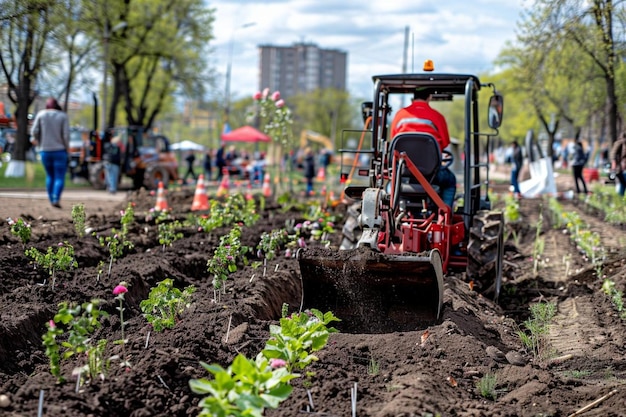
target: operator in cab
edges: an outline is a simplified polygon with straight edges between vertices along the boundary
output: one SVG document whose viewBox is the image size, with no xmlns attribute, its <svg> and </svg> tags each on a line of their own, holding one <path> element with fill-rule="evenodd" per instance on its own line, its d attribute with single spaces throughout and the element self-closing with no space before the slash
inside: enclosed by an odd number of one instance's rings
<svg viewBox="0 0 626 417">
<path fill-rule="evenodd" d="M 445 149 L 450 143 L 450 139 L 446 120 L 444 116 L 439 112 L 431 107 L 429 103 L 433 90 L 428 87 L 419 87 L 415 90 L 413 100 L 411 104 L 399 110 L 396 114 L 391 125 L 391 138 L 394 138 L 397 134 L 405 132 L 422 132 L 430 134 L 437 140 L 441 151 Z M 456 192 L 456 177 L 452 171 L 446 166 L 442 166 L 438 171 L 433 183 L 439 186 L 441 198 L 452 210 Z"/>
</svg>

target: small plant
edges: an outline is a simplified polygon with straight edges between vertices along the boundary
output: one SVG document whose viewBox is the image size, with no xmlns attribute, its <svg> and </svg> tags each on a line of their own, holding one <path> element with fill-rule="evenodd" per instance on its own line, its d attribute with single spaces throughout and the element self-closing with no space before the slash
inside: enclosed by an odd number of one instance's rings
<svg viewBox="0 0 626 417">
<path fill-rule="evenodd" d="M 293 314 L 289 317 L 280 318 L 280 326 L 270 325 L 270 337 L 262 353 L 269 358 L 283 359 L 286 363 L 287 369 L 291 372 L 294 368 L 303 369 L 312 362 L 318 359 L 312 352 L 322 349 L 326 344 L 331 333 L 338 332 L 335 328 L 327 326 L 330 322 L 341 321 L 330 312 L 322 313 L 318 310 L 313 310 Z"/>
<path fill-rule="evenodd" d="M 124 249 L 131 249 L 135 246 L 127 239 L 129 226 L 134 220 L 134 210 L 133 203 L 129 203 L 126 210 L 120 211 L 121 219 L 121 230 L 119 231 L 113 228 L 109 236 L 99 236 L 94 233 L 102 247 L 106 247 L 109 252 L 109 263 L 107 275 L 110 279 L 112 266 L 114 260 L 121 257 L 124 253 Z M 100 274 L 98 274 L 98 279 L 99 281 Z"/>
<path fill-rule="evenodd" d="M 23 248 L 30 241 L 31 235 L 31 225 L 21 218 L 14 219 L 10 218 L 7 218 L 7 221 L 10 227 L 11 234 L 19 238 L 21 242 Z"/>
<path fill-rule="evenodd" d="M 126 355 L 125 346 L 127 342 L 125 338 L 124 332 L 126 323 L 124 320 L 124 305 L 125 294 L 128 291 L 126 282 L 122 282 L 113 289 L 113 293 L 116 297 L 114 298 L 119 301 L 119 305 L 120 306 L 116 307 L 120 314 L 120 322 L 121 332 L 122 338 L 114 342 L 114 344 L 122 344 L 122 355 L 121 362 L 120 366 L 130 368 L 131 365 Z"/>
<path fill-rule="evenodd" d="M 613 280 L 605 278 L 603 282 L 602 289 L 604 293 L 608 295 L 611 299 L 611 301 L 622 319 L 626 319 L 626 312 L 624 307 L 623 292 L 617 289 Z"/>
<path fill-rule="evenodd" d="M 158 223 L 158 241 L 162 246 L 162 250 L 165 251 L 166 247 L 171 245 L 177 240 L 183 238 L 183 232 L 177 232 L 176 230 L 183 226 L 179 221 L 175 221 L 167 223 Z"/>
<path fill-rule="evenodd" d="M 520 221 L 521 217 L 520 210 L 519 201 L 512 196 L 506 195 L 504 198 L 505 205 L 504 214 L 504 218 L 507 223 L 515 223 Z"/>
<path fill-rule="evenodd" d="M 195 286 L 187 286 L 183 291 L 173 286 L 173 280 L 168 278 L 158 283 L 158 286 L 152 288 L 149 294 L 149 298 L 140 302 L 140 307 L 145 317 L 153 327 L 155 331 L 159 332 L 165 329 L 172 329 L 175 325 L 178 318 L 190 304 L 192 295 L 195 291 Z"/>
<path fill-rule="evenodd" d="M 237 262 L 240 261 L 246 264 L 248 259 L 244 255 L 251 250 L 249 247 L 241 245 L 240 239 L 241 233 L 241 227 L 237 224 L 228 234 L 221 237 L 219 247 L 214 250 L 214 255 L 207 263 L 207 269 L 209 273 L 213 274 L 213 283 L 216 299 L 219 295 L 220 288 L 224 291 L 224 284 L 228 278 L 229 274 L 237 271 Z"/>
<path fill-rule="evenodd" d="M 371 356 L 368 365 L 368 371 L 367 369 L 368 375 L 374 376 L 376 376 L 379 374 L 380 370 L 380 364 L 372 357 Z"/>
<path fill-rule="evenodd" d="M 86 217 L 85 211 L 85 207 L 83 203 L 80 203 L 72 206 L 71 216 L 73 221 L 74 227 L 78 237 L 80 238 L 84 237 L 86 229 L 85 223 Z"/>
<path fill-rule="evenodd" d="M 54 290 L 56 278 L 56 273 L 59 271 L 67 271 L 73 267 L 77 267 L 78 265 L 74 258 L 74 249 L 72 245 L 67 242 L 60 242 L 57 247 L 56 251 L 51 247 L 48 248 L 46 253 L 42 253 L 34 247 L 26 250 L 25 255 L 32 258 L 36 264 L 48 271 L 49 276 L 52 278 L 52 290 Z"/>
<path fill-rule="evenodd" d="M 260 258 L 262 254 L 266 259 L 270 260 L 274 259 L 277 255 L 277 253 L 280 249 L 285 243 L 288 238 L 288 232 L 284 229 L 274 229 L 269 233 L 265 232 L 261 235 L 261 239 L 257 247 L 258 252 Z"/>
<path fill-rule="evenodd" d="M 588 370 L 569 370 L 563 372 L 563 375 L 570 378 L 581 379 L 586 377 L 592 374 L 592 372 Z"/>
<path fill-rule="evenodd" d="M 262 416 L 266 408 L 274 409 L 289 396 L 293 389 L 289 381 L 299 376 L 291 373 L 277 361 L 265 358 L 262 354 L 258 354 L 255 360 L 250 360 L 239 353 L 227 369 L 215 364 L 211 365 L 201 362 L 202 366 L 213 375 L 212 381 L 205 378 L 190 381 L 189 385 L 192 391 L 199 394 L 211 394 L 200 401 L 199 406 L 202 410 L 199 416 L 204 417 L 243 417 Z"/>
<path fill-rule="evenodd" d="M 66 302 L 59 303 L 59 309 L 53 320 L 49 321 L 47 326 L 48 330 L 42 337 L 43 343 L 46 348 L 46 354 L 49 358 L 51 372 L 60 382 L 65 380 L 60 371 L 60 362 L 75 356 L 87 354 L 87 364 L 80 370 L 85 372 L 89 378 L 93 380 L 98 377 L 104 378 L 108 367 L 109 361 L 103 357 L 106 344 L 106 340 L 100 340 L 94 345 L 91 336 L 101 325 L 100 319 L 109 315 L 99 309 L 99 300 L 92 300 L 91 302 L 73 306 Z M 58 346 L 57 337 L 67 334 L 67 338 Z M 59 323 L 65 326 L 65 331 L 58 327 Z"/>
<path fill-rule="evenodd" d="M 497 398 L 496 385 L 497 387 L 497 377 L 495 374 L 487 373 L 477 382 L 477 387 L 481 396 L 484 398 L 494 400 L 494 402 Z"/>
<path fill-rule="evenodd" d="M 517 333 L 523 343 L 533 354 L 537 358 L 541 358 L 547 355 L 548 349 L 546 337 L 549 331 L 549 324 L 556 314 L 556 303 L 538 303 L 530 306 L 531 317 L 523 323 L 528 333 L 519 330 Z"/>
</svg>

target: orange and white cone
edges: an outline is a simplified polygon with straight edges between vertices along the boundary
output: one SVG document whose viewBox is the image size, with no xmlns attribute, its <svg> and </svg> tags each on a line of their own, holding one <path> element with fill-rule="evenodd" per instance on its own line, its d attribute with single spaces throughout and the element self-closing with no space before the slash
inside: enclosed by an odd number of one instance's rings
<svg viewBox="0 0 626 417">
<path fill-rule="evenodd" d="M 270 174 L 266 173 L 264 177 L 262 191 L 264 197 L 271 197 L 272 193 L 270 182 Z"/>
<path fill-rule="evenodd" d="M 191 211 L 195 211 L 208 210 L 209 208 L 209 204 L 204 182 L 204 178 L 203 174 L 200 174 L 197 181 L 197 184 L 191 208 Z"/>
<path fill-rule="evenodd" d="M 249 180 L 247 186 L 246 194 L 245 196 L 246 200 L 250 200 L 254 199 L 252 192 L 251 180 L 250 182 Z"/>
<path fill-rule="evenodd" d="M 164 186 L 162 181 L 159 181 L 158 185 L 157 198 L 156 204 L 154 208 L 155 211 L 164 211 L 169 209 L 165 194 Z"/>
<path fill-rule="evenodd" d="M 217 196 L 219 197 L 228 195 L 229 185 L 230 181 L 228 171 L 225 167 L 223 173 L 222 181 L 221 182 L 216 193 Z"/>
<path fill-rule="evenodd" d="M 325 171 L 324 167 L 320 167 L 318 170 L 317 175 L 317 180 L 321 181 L 325 181 Z"/>
</svg>

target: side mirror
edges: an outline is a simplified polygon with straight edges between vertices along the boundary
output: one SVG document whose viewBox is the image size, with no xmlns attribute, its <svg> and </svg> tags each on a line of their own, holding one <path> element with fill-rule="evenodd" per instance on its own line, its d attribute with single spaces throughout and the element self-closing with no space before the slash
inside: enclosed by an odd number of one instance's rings
<svg viewBox="0 0 626 417">
<path fill-rule="evenodd" d="M 372 116 L 373 112 L 373 102 L 364 102 L 361 104 L 361 108 L 363 121 L 365 123 L 370 116 Z"/>
<path fill-rule="evenodd" d="M 502 123 L 503 113 L 503 96 L 497 93 L 490 97 L 489 101 L 488 114 L 488 124 L 492 129 L 496 129 L 500 127 Z"/>
</svg>

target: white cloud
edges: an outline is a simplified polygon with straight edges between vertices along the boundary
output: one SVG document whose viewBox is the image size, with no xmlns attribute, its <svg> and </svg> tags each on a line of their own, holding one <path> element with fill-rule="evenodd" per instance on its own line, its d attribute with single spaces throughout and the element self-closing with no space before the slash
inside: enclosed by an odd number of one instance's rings
<svg viewBox="0 0 626 417">
<path fill-rule="evenodd" d="M 231 93 L 234 99 L 252 95 L 258 88 L 258 45 L 265 44 L 284 46 L 303 41 L 316 44 L 321 48 L 345 50 L 348 54 L 348 90 L 357 97 L 370 97 L 373 74 L 400 73 L 402 69 L 405 27 L 410 26 L 409 46 L 407 67 L 420 71 L 424 59 L 435 60 L 436 70 L 444 72 L 476 73 L 492 70 L 494 60 L 506 41 L 515 41 L 515 28 L 527 0 L 449 0 L 434 2 L 427 0 L 396 0 L 385 2 L 364 2 L 360 0 L 273 0 L 267 1 L 219 0 L 211 2 L 210 6 L 216 9 L 214 50 L 216 67 L 223 81 L 227 66 L 229 45 L 232 39 L 233 48 L 231 78 Z M 242 28 L 248 22 L 255 22 L 253 26 Z"/>
</svg>

